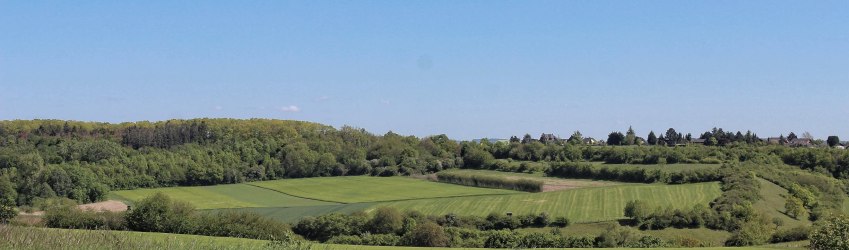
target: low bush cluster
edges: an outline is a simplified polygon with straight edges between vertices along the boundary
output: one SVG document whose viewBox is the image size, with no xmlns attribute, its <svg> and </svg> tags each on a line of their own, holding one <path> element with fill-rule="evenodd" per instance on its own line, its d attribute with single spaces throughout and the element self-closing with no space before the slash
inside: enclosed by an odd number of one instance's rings
<svg viewBox="0 0 849 250">
<path fill-rule="evenodd" d="M 173 233 L 246 238 L 266 240 L 275 240 L 286 239 L 291 232 L 287 224 L 252 213 L 232 212 L 208 213 L 201 213 L 194 210 L 190 205 L 172 200 L 164 194 L 158 193 L 135 204 L 132 210 L 125 212 L 107 212 L 85 211 L 79 209 L 71 204 L 63 203 L 47 210 L 45 214 L 45 226 L 55 228 L 84 229 L 130 230 L 135 231 Z"/>
</svg>

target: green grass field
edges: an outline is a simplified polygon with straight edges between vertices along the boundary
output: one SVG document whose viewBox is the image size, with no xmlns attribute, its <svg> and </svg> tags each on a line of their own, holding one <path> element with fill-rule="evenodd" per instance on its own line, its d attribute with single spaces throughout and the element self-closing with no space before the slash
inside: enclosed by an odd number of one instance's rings
<svg viewBox="0 0 849 250">
<path fill-rule="evenodd" d="M 238 208 L 261 207 L 291 207 L 332 205 L 337 203 L 320 201 L 295 197 L 271 190 L 246 184 L 231 184 L 229 185 L 224 185 L 193 187 L 179 187 L 115 191 L 110 194 L 110 198 L 132 202 L 137 201 L 159 192 L 166 194 L 173 199 L 189 202 L 199 209 Z"/>
<path fill-rule="evenodd" d="M 268 241 L 234 238 L 154 233 L 110 231 L 76 230 L 14 227 L 0 226 L 0 249 L 250 249 L 286 249 L 278 247 L 270 247 Z M 426 249 L 465 249 L 463 248 L 427 248 L 405 247 L 385 247 L 314 244 L 310 249 L 319 250 L 336 250 L 353 249 L 357 250 Z M 659 249 L 677 250 L 699 249 L 704 250 L 752 250 L 775 249 L 805 249 L 792 244 L 787 244 L 756 247 L 730 248 L 661 248 Z M 805 243 L 794 243 L 799 246 Z M 657 249 L 659 248 L 642 248 L 646 249 Z"/>
<path fill-rule="evenodd" d="M 517 191 L 471 187 L 440 183 L 406 177 L 379 177 L 357 176 L 349 176 L 345 177 L 328 177 L 295 179 L 255 182 L 249 184 L 270 189 L 294 196 L 320 200 L 344 203 L 354 203 L 384 201 L 405 200 L 430 198 L 486 195 L 509 194 L 522 193 Z"/>
<path fill-rule="evenodd" d="M 593 165 L 598 166 L 612 167 L 623 168 L 633 168 L 651 170 L 661 170 L 671 172 L 678 172 L 690 170 L 713 169 L 717 169 L 721 167 L 721 164 L 655 164 L 651 165 L 633 164 L 606 164 L 603 162 L 593 162 Z"/>
<path fill-rule="evenodd" d="M 670 206 L 678 208 L 691 207 L 696 204 L 707 204 L 720 195 L 719 183 L 699 183 L 697 184 L 669 185 L 655 184 L 635 184 L 567 190 L 554 192 L 508 195 L 430 199 L 379 203 L 374 206 L 387 206 L 394 207 L 404 210 L 416 210 L 426 214 L 439 215 L 454 213 L 464 215 L 475 215 L 484 216 L 492 212 L 499 213 L 511 212 L 519 214 L 547 212 L 555 216 L 565 216 L 574 222 L 590 222 L 615 220 L 623 218 L 623 210 L 627 201 L 640 199 L 646 201 L 655 206 Z"/>
</svg>

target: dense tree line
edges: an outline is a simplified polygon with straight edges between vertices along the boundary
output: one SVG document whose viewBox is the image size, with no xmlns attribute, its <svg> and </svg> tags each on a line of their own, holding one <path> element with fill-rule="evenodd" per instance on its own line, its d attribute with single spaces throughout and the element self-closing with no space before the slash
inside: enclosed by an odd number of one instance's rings
<svg viewBox="0 0 849 250">
<path fill-rule="evenodd" d="M 174 120 L 152 123 L 147 122 L 112 124 L 45 120 L 0 122 L 0 176 L 11 181 L 16 193 L 13 199 L 16 205 L 27 205 L 38 199 L 63 196 L 83 203 L 102 199 L 109 190 L 186 185 L 207 185 L 251 181 L 322 176 L 367 175 L 385 176 L 427 173 L 460 166 L 463 160 L 460 156 L 460 144 L 443 135 L 420 138 L 399 135 L 391 132 L 384 135 L 373 135 L 361 129 L 346 127 L 337 130 L 328 126 L 306 122 L 271 120 L 196 119 L 192 120 Z"/>
<path fill-rule="evenodd" d="M 543 182 L 538 180 L 524 179 L 512 179 L 500 176 L 482 175 L 478 175 L 466 173 L 446 172 L 440 172 L 436 175 L 439 182 L 463 185 L 468 186 L 504 189 L 531 192 L 541 192 L 543 189 Z"/>
<path fill-rule="evenodd" d="M 633 168 L 614 166 L 594 165 L 590 163 L 582 162 L 557 162 L 551 164 L 545 173 L 549 176 L 565 178 L 576 178 L 620 181 L 624 182 L 663 183 L 675 184 L 692 183 L 716 181 L 720 180 L 721 176 L 719 170 L 709 169 L 690 170 L 670 172 L 658 169 L 649 170 L 640 168 Z"/>
</svg>

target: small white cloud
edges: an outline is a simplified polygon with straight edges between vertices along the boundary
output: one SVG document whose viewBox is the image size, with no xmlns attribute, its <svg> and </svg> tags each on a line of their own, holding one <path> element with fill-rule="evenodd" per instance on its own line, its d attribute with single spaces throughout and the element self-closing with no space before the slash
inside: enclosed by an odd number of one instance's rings
<svg viewBox="0 0 849 250">
<path fill-rule="evenodd" d="M 217 110 L 221 110 L 224 108 L 221 106 L 215 106 L 214 109 Z"/>
<path fill-rule="evenodd" d="M 288 105 L 290 106 L 285 106 L 280 108 L 281 111 L 286 112 L 300 112 L 300 108 L 298 106 L 292 105 Z"/>
<path fill-rule="evenodd" d="M 318 101 L 322 101 L 330 99 L 330 97 L 325 95 L 326 96 L 321 96 L 315 99 Z"/>
<path fill-rule="evenodd" d="M 380 102 L 385 105 L 389 105 L 391 102 L 388 100 L 381 100 Z"/>
</svg>

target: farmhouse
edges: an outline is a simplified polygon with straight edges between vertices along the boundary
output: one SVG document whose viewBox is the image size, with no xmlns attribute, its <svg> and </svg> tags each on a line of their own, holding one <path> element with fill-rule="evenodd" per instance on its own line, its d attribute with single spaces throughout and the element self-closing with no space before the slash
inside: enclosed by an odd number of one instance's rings
<svg viewBox="0 0 849 250">
<path fill-rule="evenodd" d="M 556 142 L 560 140 L 558 137 L 552 134 L 547 134 L 543 133 L 540 137 L 539 141 L 543 143 L 545 143 Z"/>
<path fill-rule="evenodd" d="M 770 137 L 767 139 L 767 143 L 770 144 L 778 145 L 782 145 L 787 143 L 787 140 L 782 137 Z"/>
<path fill-rule="evenodd" d="M 812 139 L 806 138 L 795 138 L 789 142 L 789 145 L 793 147 L 809 147 L 813 146 Z"/>
</svg>

